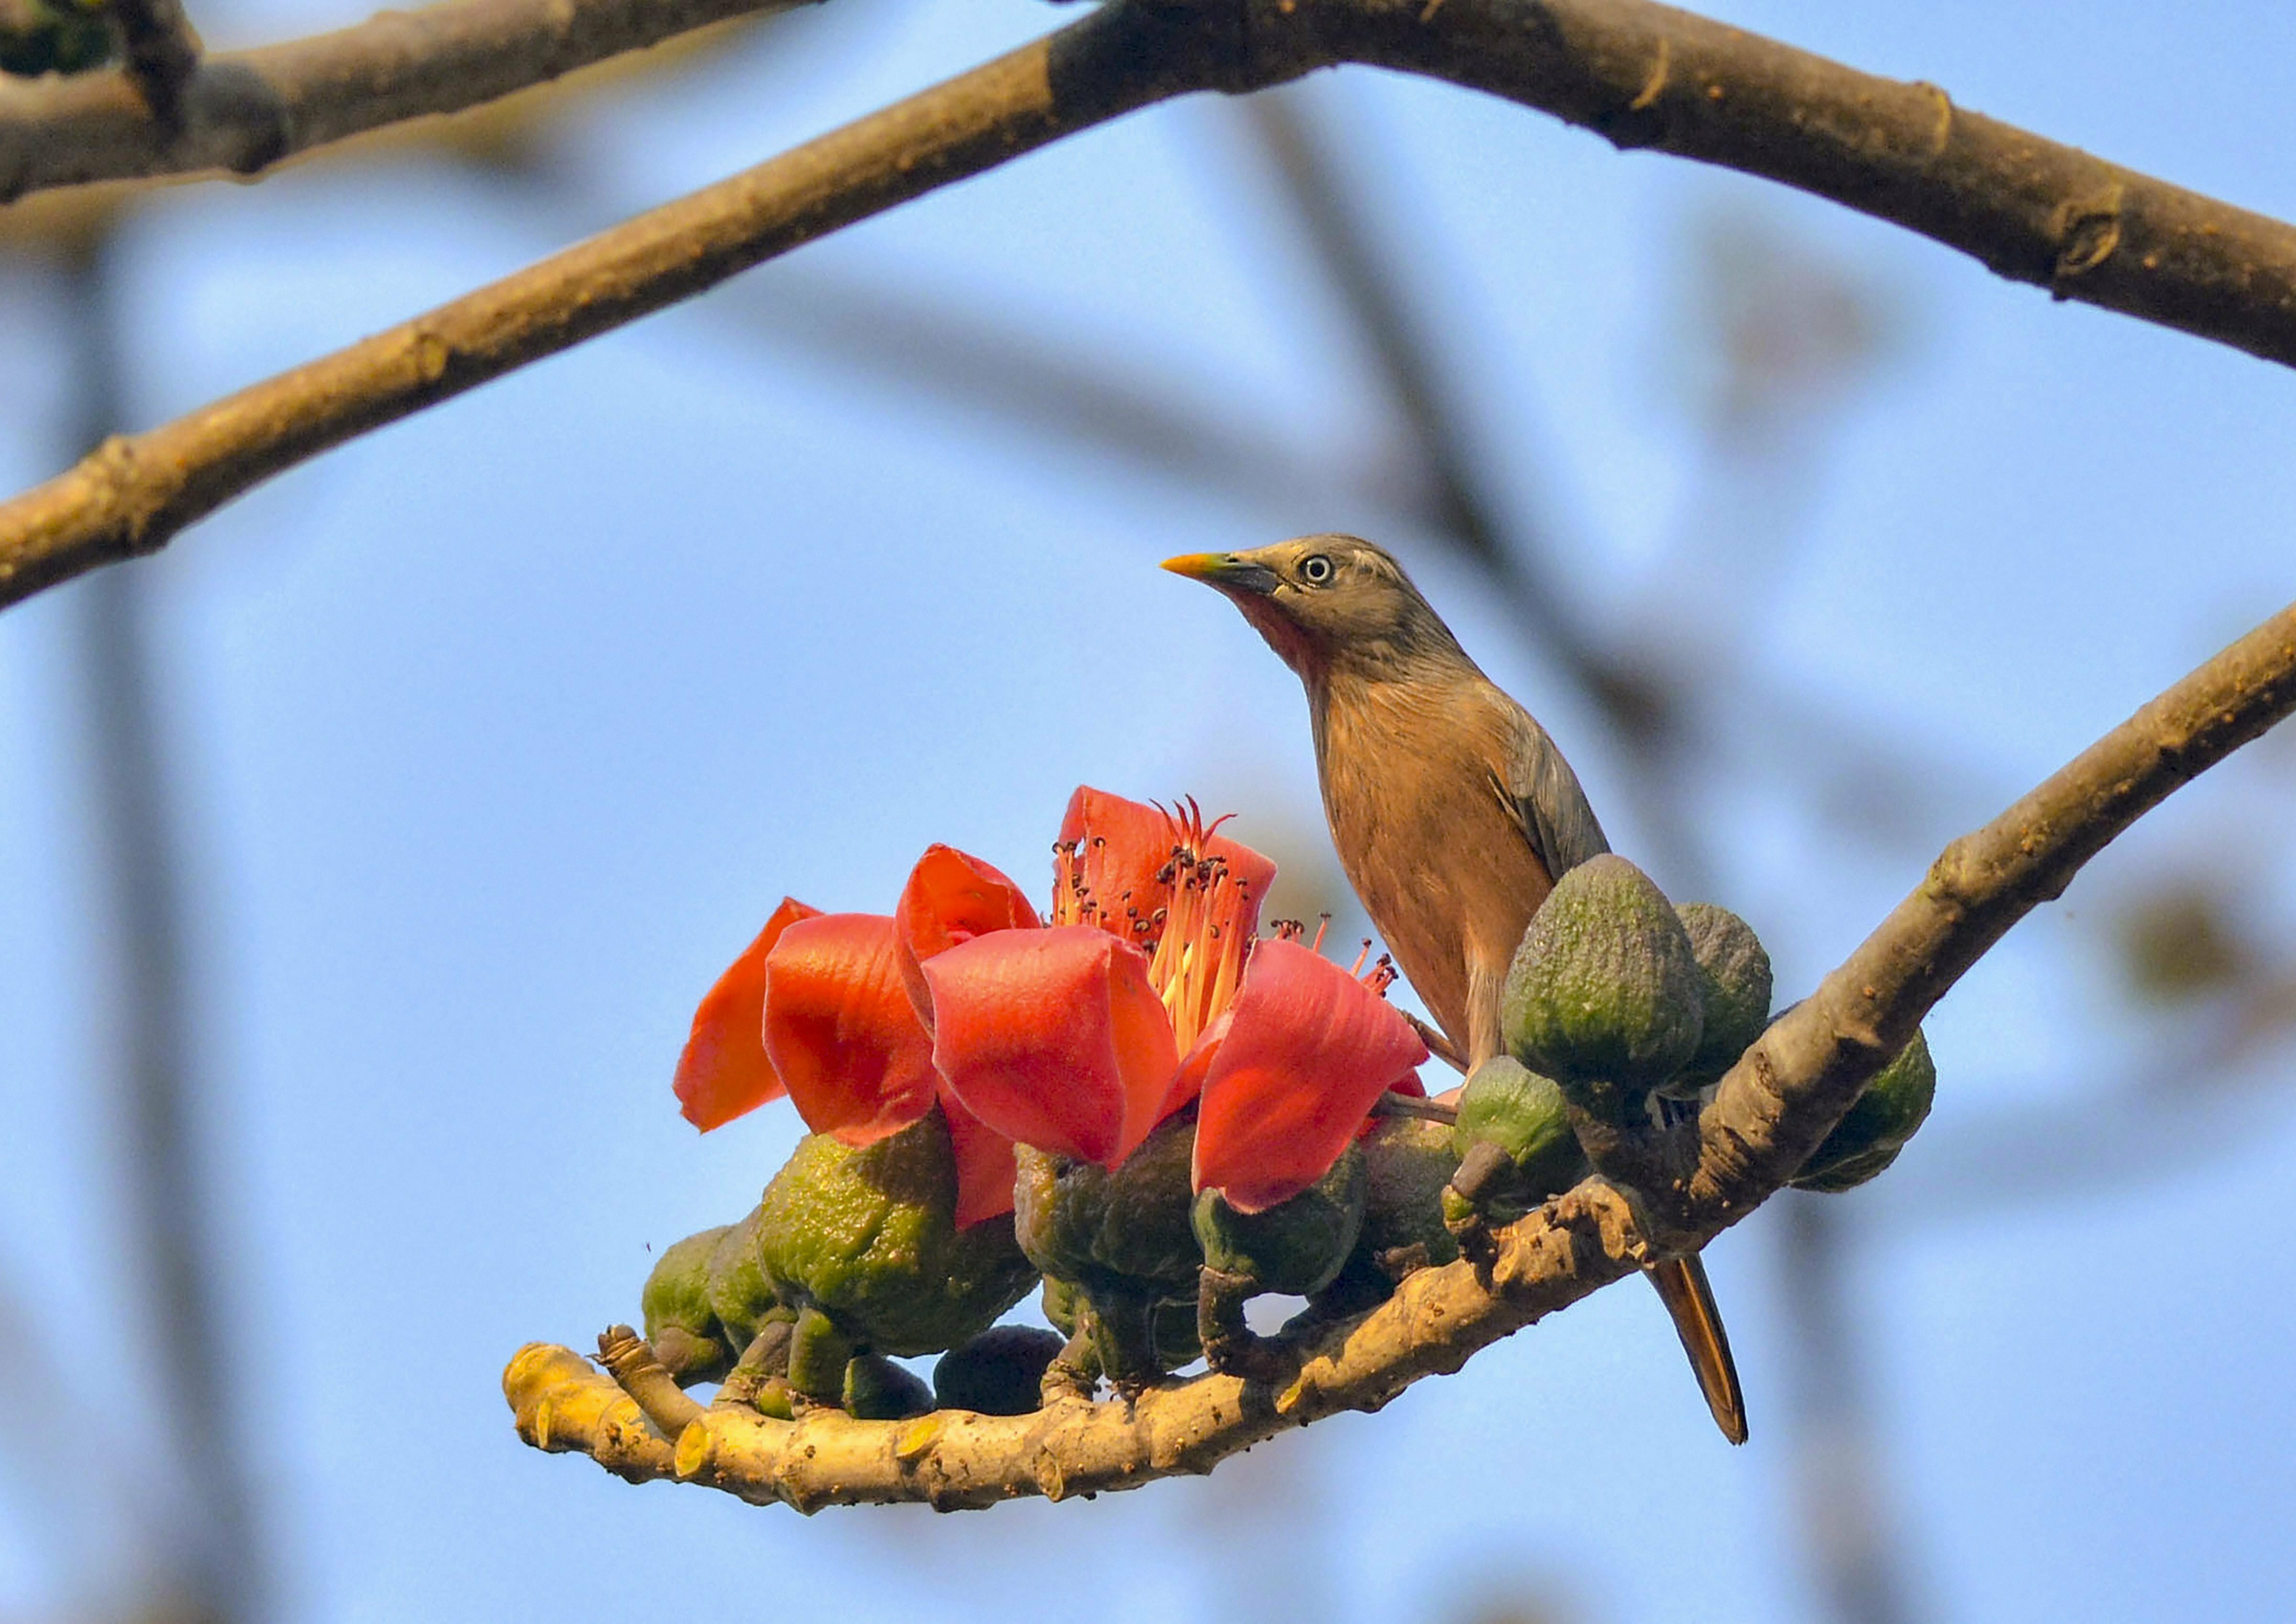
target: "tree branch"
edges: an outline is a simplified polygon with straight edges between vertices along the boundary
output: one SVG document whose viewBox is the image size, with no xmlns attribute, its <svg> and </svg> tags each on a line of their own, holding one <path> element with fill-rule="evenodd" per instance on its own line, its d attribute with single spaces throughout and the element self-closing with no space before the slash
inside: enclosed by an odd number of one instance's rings
<svg viewBox="0 0 2296 1624">
<path fill-rule="evenodd" d="M 721 183 L 652 211 L 435 310 L 139 436 L 111 438 L 70 471 L 0 506 L 0 606 L 98 565 L 155 550 L 183 527 L 266 477 L 348 439 L 709 288 L 767 258 L 908 199 L 1169 94 L 1224 77 L 1217 37 L 1205 29 L 1181 30 L 1155 8 L 1118 5 Z"/>
<path fill-rule="evenodd" d="M 1134 1401 L 1059 1398 L 1034 1415 L 1001 1418 L 945 1411 L 906 1423 L 862 1422 L 826 1410 L 785 1423 L 728 1406 L 709 1408 L 668 1441 L 649 1429 L 635 1401 L 567 1349 L 531 1343 L 512 1359 L 503 1381 L 521 1437 L 539 1449 L 583 1451 L 631 1481 L 674 1477 L 809 1512 L 825 1504 L 919 1501 L 954 1510 L 1034 1493 L 1054 1498 L 1129 1488 L 1160 1477 L 1201 1472 L 1277 1432 L 1345 1409 L 1376 1410 L 1421 1376 L 1455 1371 L 1477 1350 L 1632 1271 L 1653 1256 L 1693 1251 L 1774 1194 L 1954 981 L 2029 910 L 2060 894 L 2085 861 L 2170 792 L 2296 709 L 2296 607 L 2289 608 L 2166 691 L 1992 822 L 1948 846 L 1921 885 L 1809 999 L 1779 1020 L 1731 1071 L 1698 1122 L 1699 1163 L 1679 1189 L 1626 1196 L 1593 1179 L 1499 1232 L 1488 1274 L 1464 1261 L 1407 1276 L 1392 1299 L 1357 1321 L 1278 1340 L 1288 1374 L 1267 1385 L 1211 1375 L 1151 1390 Z M 1638 1212 L 1655 1205 L 1667 1234 L 1655 1244 Z"/>
<path fill-rule="evenodd" d="M 1904 224 L 2051 290 L 2296 363 L 2296 228 L 2234 208 L 1954 108 L 1940 90 L 1881 78 L 1641 0 L 1115 0 L 1082 22 L 377 336 L 138 437 L 110 441 L 75 469 L 0 506 L 0 607 L 96 566 L 157 550 L 182 528 L 263 479 L 334 445 L 691 295 L 786 249 L 1122 112 L 1197 89 L 1250 90 L 1345 60 L 1391 66 L 1490 90 L 1595 129 L 1622 145 L 1648 145 L 1764 175 Z"/>
<path fill-rule="evenodd" d="M 1912 230 L 1967 254 L 2003 276 L 2296 365 L 2296 227 L 2157 180 L 1956 105 L 1941 87 L 1870 75 L 1771 39 L 1644 0 L 1315 0 L 1300 6 L 1329 59 L 1376 63 L 1490 92 L 1595 131 L 1621 148 L 1652 148 L 1783 183 Z"/>
<path fill-rule="evenodd" d="M 416 11 L 380 12 L 364 23 L 328 34 L 176 64 L 174 118 L 139 94 L 137 78 L 100 73 L 34 81 L 0 80 L 0 202 L 50 187 L 225 170 L 251 175 L 297 153 L 422 115 L 458 112 L 611 58 L 732 17 L 785 11 L 816 0 L 447 0 Z M 176 0 L 124 0 L 122 23 L 132 10 L 181 12 Z M 163 53 L 166 29 L 148 35 Z"/>
</svg>

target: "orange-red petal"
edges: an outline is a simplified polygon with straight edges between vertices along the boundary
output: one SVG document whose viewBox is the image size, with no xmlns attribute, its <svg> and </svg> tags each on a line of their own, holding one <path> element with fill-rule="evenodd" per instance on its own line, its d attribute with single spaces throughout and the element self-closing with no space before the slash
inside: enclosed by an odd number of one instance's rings
<svg viewBox="0 0 2296 1624">
<path fill-rule="evenodd" d="M 1060 845 L 1071 848 L 1084 885 L 1101 911 L 1095 924 L 1125 936 L 1128 919 L 1147 919 L 1163 904 L 1169 882 L 1158 882 L 1179 841 L 1172 820 L 1161 809 L 1088 787 L 1078 787 L 1066 807 L 1059 836 Z M 1055 884 L 1068 883 L 1064 873 Z"/>
<path fill-rule="evenodd" d="M 906 991 L 920 1020 L 929 1027 L 932 1022 L 930 992 L 920 967 L 921 961 L 976 936 L 996 930 L 1038 927 L 1038 918 L 1021 888 L 995 867 L 948 845 L 931 845 L 912 870 L 894 913 L 898 964 Z"/>
<path fill-rule="evenodd" d="M 1145 955 L 1106 932 L 1082 925 L 985 934 L 922 962 L 935 1011 L 933 1061 L 961 1101 L 983 1124 L 1009 1138 L 1043 1150 L 1114 1166 L 1154 1127 L 1178 1062 L 1169 1019 L 1149 982 Z"/>
<path fill-rule="evenodd" d="M 684 1117 L 706 1132 L 785 1092 L 761 1044 L 765 961 L 775 943 L 791 923 L 815 916 L 820 911 L 786 896 L 760 932 L 701 1000 L 672 1084 Z"/>
<path fill-rule="evenodd" d="M 1200 1097 L 1204 1081 L 1233 1023 L 1234 1005 L 1220 1013 L 1201 1034 L 1181 1063 L 1160 1114 L 1168 1115 Z"/>
<path fill-rule="evenodd" d="M 1073 848 L 1083 882 L 1103 912 L 1095 923 L 1125 936 L 1130 918 L 1147 918 L 1169 901 L 1170 881 L 1165 876 L 1174 852 L 1186 838 L 1179 820 L 1162 808 L 1087 787 L 1078 788 L 1065 810 L 1059 839 L 1062 845 Z M 1200 855 L 1223 859 L 1229 872 L 1221 903 L 1220 926 L 1247 939 L 1257 933 L 1259 906 L 1277 870 L 1274 861 L 1233 839 L 1210 832 L 1199 843 Z M 1068 883 L 1062 872 L 1055 884 Z"/>
<path fill-rule="evenodd" d="M 943 1081 L 937 1092 L 951 1138 L 957 1176 L 955 1220 L 960 1229 L 1013 1212 L 1017 1169 L 1013 1142 L 976 1119 Z"/>
<path fill-rule="evenodd" d="M 1196 1188 L 1218 1187 L 1240 1212 L 1260 1212 L 1300 1192 L 1323 1175 L 1356 1134 L 1374 1101 L 1429 1057 L 1424 1044 L 1400 1015 L 1360 982 L 1302 944 L 1267 939 L 1255 945 L 1233 1010 L 1233 1020 L 1203 1078 L 1193 1166 Z"/>
<path fill-rule="evenodd" d="M 930 1036 L 916 1017 L 901 982 L 890 916 L 826 913 L 790 925 L 766 956 L 762 1031 L 765 1053 L 808 1125 L 855 1146 L 872 1143 L 921 1118 L 933 1105 L 936 1081 Z"/>
</svg>

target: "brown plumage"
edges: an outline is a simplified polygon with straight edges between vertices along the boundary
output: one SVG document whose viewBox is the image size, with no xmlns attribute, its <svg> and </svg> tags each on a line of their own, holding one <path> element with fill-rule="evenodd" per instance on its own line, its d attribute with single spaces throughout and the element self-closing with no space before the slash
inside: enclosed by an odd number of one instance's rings
<svg viewBox="0 0 2296 1624">
<path fill-rule="evenodd" d="M 1308 696 L 1324 807 L 1342 867 L 1399 967 L 1470 1067 L 1503 1051 L 1498 1016 L 1505 976 L 1525 928 L 1560 873 L 1609 848 L 1574 773 L 1540 725 L 1481 673 L 1391 556 L 1357 537 L 1319 535 L 1241 553 L 1187 555 L 1164 567 L 1220 589 L 1300 677 Z M 1746 1437 L 1742 1397 L 1703 1268 L 1694 1257 L 1648 1271 L 1671 1314 L 1719 1427 L 1734 1442 Z"/>
</svg>

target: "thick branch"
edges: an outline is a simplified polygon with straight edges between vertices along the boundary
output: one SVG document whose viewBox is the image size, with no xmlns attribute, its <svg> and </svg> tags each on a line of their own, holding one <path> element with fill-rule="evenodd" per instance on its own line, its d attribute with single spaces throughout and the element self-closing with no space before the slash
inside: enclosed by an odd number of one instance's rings
<svg viewBox="0 0 2296 1624">
<path fill-rule="evenodd" d="M 1872 76 L 1801 50 L 1646 0 L 1309 0 L 1303 5 L 1330 56 L 1427 74 L 1539 108 L 1628 148 L 1650 147 L 1783 183 L 1904 226 L 1970 255 L 2004 276 L 2296 365 L 2296 227 L 2225 204 L 1956 106 L 1941 87 Z"/>
<path fill-rule="evenodd" d="M 452 0 L 412 12 L 382 11 L 365 22 L 333 33 L 191 61 L 172 60 L 165 14 L 181 15 L 176 0 L 129 0 L 155 23 L 145 34 L 152 59 L 140 83 L 174 86 L 173 119 L 139 95 L 136 78 L 104 73 L 31 81 L 0 79 L 0 203 L 30 191 L 76 184 L 226 170 L 250 175 L 297 153 L 405 119 L 463 110 L 594 63 L 734 16 L 788 10 L 810 0 Z"/>
<path fill-rule="evenodd" d="M 2296 363 L 2296 230 L 2113 167 L 1975 115 L 1957 113 L 1934 87 L 1895 84 L 1642 0 L 1118 0 L 1087 20 L 391 330 L 135 438 L 111 440 L 73 469 L 0 507 L 0 607 L 96 566 L 158 549 L 180 529 L 266 477 L 347 439 L 699 291 L 790 248 L 1121 112 L 1195 89 L 1251 89 L 1342 60 L 1383 63 L 1489 89 L 1597 129 L 1623 144 L 1652 145 L 1782 180 L 1906 224 L 2052 290 Z"/>
<path fill-rule="evenodd" d="M 1745 1187 L 1768 1192 L 1796 1169 L 1848 1107 L 1866 1079 L 1903 1046 L 1936 1000 L 2029 910 L 2059 895 L 2087 861 L 2169 794 L 2296 710 L 2296 606 L 2273 617 L 2150 702 L 1987 826 L 1951 844 L 1922 882 L 1806 1002 L 1772 1026 L 1728 1075 L 1700 1121 L 1701 1163 L 1687 1192 L 1692 1228 L 1719 1228 L 1741 1217 Z"/>
<path fill-rule="evenodd" d="M 820 1411 L 791 1424 L 713 1407 L 667 1442 L 647 1430 L 636 1403 L 566 1349 L 537 1344 L 520 1351 L 503 1378 L 521 1437 L 542 1449 L 583 1450 L 631 1480 L 673 1477 L 810 1511 L 828 1503 L 922 1501 L 949 1510 L 1039 1492 L 1051 1498 L 1127 1488 L 1163 1476 L 1200 1472 L 1284 1428 L 1344 1409 L 1376 1410 L 1421 1376 L 1456 1370 L 1473 1351 L 1632 1271 L 1652 1253 L 1627 1199 L 1593 1179 L 1496 1235 L 1496 1259 L 1487 1277 L 1465 1261 L 1409 1275 L 1391 1300 L 1362 1318 L 1284 1349 L 1287 1379 L 1259 1386 L 1214 1375 L 1150 1391 L 1133 1403 L 1061 1398 L 1033 1416 L 993 1418 L 948 1411 L 906 1423 L 868 1423 Z M 1683 1195 L 1669 1250 L 1693 1251 L 1774 1194 L 1940 995 L 2025 912 L 2058 894 L 2086 860 L 2177 787 L 2296 709 L 2296 607 L 2291 607 L 2170 689 L 1991 823 L 1948 846 L 1921 885 L 1808 1000 L 1778 1022 L 1731 1072 L 1700 1122 L 1702 1156 Z"/>
<path fill-rule="evenodd" d="M 586 1452 L 631 1481 L 670 1477 L 705 1483 L 758 1503 L 779 1500 L 808 1513 L 824 1505 L 921 1501 L 945 1510 L 980 1507 L 1028 1494 L 1056 1498 L 1135 1487 L 1160 1477 L 1209 1472 L 1219 1461 L 1280 1432 L 1343 1409 L 1375 1409 L 1421 1376 L 1455 1372 L 1472 1351 L 1633 1270 L 1642 1252 L 1626 1202 L 1610 1188 L 1590 1182 L 1503 1232 L 1488 1287 L 1465 1263 L 1414 1273 L 1381 1309 L 1293 1353 L 1298 1369 L 1281 1388 L 1212 1375 L 1148 1391 L 1133 1401 L 1060 1398 L 1035 1414 L 1004 1418 L 945 1411 L 908 1422 L 865 1422 L 824 1409 L 788 1423 L 729 1407 L 709 1408 L 669 1444 L 647 1430 L 636 1402 L 567 1349 L 531 1343 L 512 1359 L 503 1381 L 521 1438 L 541 1449 Z"/>
<path fill-rule="evenodd" d="M 0 506 L 0 606 L 104 562 L 156 550 L 180 529 L 263 479 L 337 444 L 701 290 L 780 252 L 1072 132 L 1222 74 L 1214 37 L 1201 29 L 1178 33 L 1159 11 L 1126 6 L 1111 9 L 732 178 L 651 212 L 423 315 L 139 436 L 111 438 L 68 472 Z"/>
</svg>

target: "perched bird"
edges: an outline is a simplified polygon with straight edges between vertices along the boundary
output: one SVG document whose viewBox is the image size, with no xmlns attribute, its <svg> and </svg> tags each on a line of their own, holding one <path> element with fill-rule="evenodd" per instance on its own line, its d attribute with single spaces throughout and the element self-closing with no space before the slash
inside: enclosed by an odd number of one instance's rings
<svg viewBox="0 0 2296 1624">
<path fill-rule="evenodd" d="M 1558 875 L 1610 848 L 1573 771 L 1539 723 L 1484 675 L 1394 559 L 1378 546 L 1351 536 L 1326 534 L 1242 552 L 1185 555 L 1162 567 L 1222 591 L 1301 680 L 1308 697 L 1324 808 L 1343 869 L 1404 974 L 1468 1068 L 1504 1051 L 1499 1013 L 1503 986 L 1516 947 Z M 1745 1440 L 1744 1402 L 1704 1268 L 1695 1257 L 1658 1264 L 1647 1271 L 1669 1311 L 1718 1426 L 1734 1443 Z"/>
</svg>

